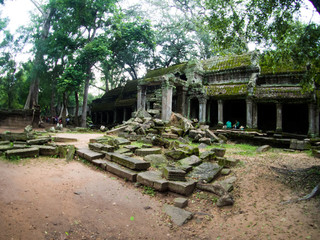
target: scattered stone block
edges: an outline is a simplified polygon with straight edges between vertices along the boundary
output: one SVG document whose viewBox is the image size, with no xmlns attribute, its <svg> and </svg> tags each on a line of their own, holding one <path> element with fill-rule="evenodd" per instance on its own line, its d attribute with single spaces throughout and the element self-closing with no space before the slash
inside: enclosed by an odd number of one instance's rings
<svg viewBox="0 0 320 240">
<path fill-rule="evenodd" d="M 126 156 L 125 156 L 121 154 L 115 153 L 111 155 L 111 160 L 121 165 L 131 169 L 134 170 L 146 170 L 150 167 L 150 163 L 142 160 Z"/>
<path fill-rule="evenodd" d="M 185 183 L 186 179 L 185 178 L 186 172 L 181 169 L 180 169 L 173 167 L 168 166 L 163 168 L 163 177 L 168 180 L 171 181 L 184 181 Z"/>
<path fill-rule="evenodd" d="M 222 169 L 222 167 L 215 163 L 207 162 L 205 162 L 194 168 L 195 169 L 186 176 L 188 176 L 194 179 L 199 180 L 205 180 L 206 182 L 210 182 L 217 177 Z"/>
<path fill-rule="evenodd" d="M 27 149 L 22 149 L 8 150 L 5 152 L 6 158 L 20 157 L 21 158 L 34 157 L 38 157 L 39 155 L 39 149 L 37 148 L 25 148 Z"/>
<path fill-rule="evenodd" d="M 227 168 L 225 168 L 221 170 L 221 175 L 229 175 L 231 173 L 231 169 Z"/>
<path fill-rule="evenodd" d="M 231 195 L 227 194 L 225 195 L 224 195 L 218 199 L 217 204 L 218 207 L 229 206 L 234 204 L 234 201 Z"/>
<path fill-rule="evenodd" d="M 204 137 L 199 139 L 199 143 L 203 143 L 207 145 L 211 145 L 211 139 L 209 138 Z"/>
<path fill-rule="evenodd" d="M 58 155 L 58 148 L 53 146 L 37 145 L 31 145 L 31 147 L 36 148 L 40 149 L 39 150 L 39 155 L 46 156 L 53 156 Z"/>
<path fill-rule="evenodd" d="M 182 136 L 184 132 L 183 129 L 176 127 L 172 126 L 171 129 L 172 133 L 173 133 L 179 136 Z"/>
<path fill-rule="evenodd" d="M 34 139 L 34 135 L 30 133 L 15 133 L 7 132 L 3 134 L 0 134 L 0 139 L 3 140 L 12 142 L 17 141 L 22 141 L 26 142 L 27 140 Z"/>
<path fill-rule="evenodd" d="M 233 167 L 237 165 L 239 161 L 240 160 L 234 159 L 227 158 L 229 159 L 222 157 L 224 158 L 218 157 L 217 160 L 219 165 L 225 167 Z"/>
<path fill-rule="evenodd" d="M 184 198 L 175 198 L 174 201 L 174 206 L 180 208 L 185 208 L 188 204 L 188 199 Z"/>
<path fill-rule="evenodd" d="M 10 141 L 0 141 L 0 146 L 5 145 L 10 145 Z"/>
<path fill-rule="evenodd" d="M 193 169 L 193 167 L 189 165 L 181 165 L 177 167 L 179 168 L 186 172 L 187 173 L 191 172 Z"/>
<path fill-rule="evenodd" d="M 229 192 L 233 190 L 233 185 L 237 179 L 237 178 L 233 176 L 234 177 L 230 177 L 223 180 L 217 181 L 215 181 L 215 183 L 221 185 L 226 192 Z"/>
<path fill-rule="evenodd" d="M 261 147 L 257 148 L 256 152 L 260 153 L 268 151 L 272 148 L 271 147 L 270 145 L 262 145 L 264 146 L 259 146 Z"/>
<path fill-rule="evenodd" d="M 105 154 L 105 159 L 110 160 L 108 161 L 112 161 L 113 152 L 101 152 Z"/>
<path fill-rule="evenodd" d="M 193 193 L 194 190 L 196 186 L 196 182 L 193 180 L 189 180 L 185 182 L 177 181 L 169 181 L 169 183 L 168 187 L 169 191 L 173 192 L 186 196 L 188 196 Z"/>
<path fill-rule="evenodd" d="M 166 180 L 162 178 L 162 176 L 161 172 L 151 171 L 146 171 L 148 172 L 143 172 L 138 174 L 137 179 L 138 182 L 146 186 L 147 186 L 151 187 L 160 192 L 167 191 L 168 189 L 169 182 Z"/>
<path fill-rule="evenodd" d="M 153 138 L 152 136 L 152 143 L 154 146 L 158 146 L 168 148 L 170 146 L 170 142 L 168 140 L 158 136 L 154 136 Z"/>
<path fill-rule="evenodd" d="M 188 145 L 187 145 L 182 148 L 185 152 L 186 150 L 187 155 L 189 156 L 194 155 L 199 156 L 200 154 L 199 148 L 197 147 L 192 146 Z"/>
<path fill-rule="evenodd" d="M 195 130 L 190 130 L 189 133 L 189 137 L 195 139 L 199 134 L 201 139 L 202 138 L 205 136 L 205 132 L 199 129 Z"/>
<path fill-rule="evenodd" d="M 212 142 L 219 142 L 220 140 L 211 130 L 207 129 L 205 131 L 205 136 L 211 139 Z"/>
<path fill-rule="evenodd" d="M 92 163 L 96 166 L 102 168 L 104 170 L 108 170 L 106 169 L 107 163 L 111 163 L 109 161 L 101 159 L 95 159 L 97 160 L 92 160 Z"/>
<path fill-rule="evenodd" d="M 120 148 L 114 152 L 121 154 L 125 154 L 129 153 L 132 154 L 132 153 L 129 149 L 125 148 Z"/>
<path fill-rule="evenodd" d="M 0 152 L 7 151 L 8 150 L 12 150 L 13 149 L 13 145 L 0 145 Z"/>
<path fill-rule="evenodd" d="M 75 138 L 59 137 L 54 137 L 51 139 L 55 142 L 77 142 L 77 139 Z"/>
<path fill-rule="evenodd" d="M 206 152 L 202 152 L 200 155 L 200 159 L 203 161 L 212 161 L 216 159 L 216 155 L 215 152 L 209 151 L 204 151 Z"/>
<path fill-rule="evenodd" d="M 224 157 L 225 153 L 226 153 L 226 149 L 224 148 L 219 148 L 215 147 L 210 150 L 215 153 L 216 157 Z"/>
<path fill-rule="evenodd" d="M 170 216 L 173 223 L 179 226 L 182 226 L 183 224 L 187 223 L 188 220 L 192 219 L 193 215 L 191 212 L 186 211 L 183 209 L 169 205 L 165 204 L 167 205 L 164 205 L 163 210 L 166 214 Z"/>
<path fill-rule="evenodd" d="M 24 129 L 25 134 L 26 133 L 28 133 L 32 132 L 33 129 L 31 125 L 27 125 Z"/>
<path fill-rule="evenodd" d="M 146 156 L 145 155 L 144 160 L 151 163 L 151 165 L 156 166 L 154 167 L 159 168 L 166 165 L 168 161 L 166 157 L 164 155 L 160 154 L 151 154 Z"/>
<path fill-rule="evenodd" d="M 133 145 L 127 145 L 123 146 L 123 147 L 130 150 L 132 152 L 136 152 L 134 151 L 140 148 L 140 147 Z"/>
<path fill-rule="evenodd" d="M 163 138 L 174 139 L 178 139 L 179 136 L 177 134 L 171 133 L 163 133 L 162 136 Z"/>
<path fill-rule="evenodd" d="M 60 145 L 59 144 L 58 149 L 59 158 L 66 158 L 68 151 L 68 146 Z"/>
<path fill-rule="evenodd" d="M 201 183 L 203 182 L 198 182 L 196 186 L 197 188 L 197 189 L 209 192 L 211 192 L 221 197 L 222 196 L 226 194 L 227 193 L 225 189 L 219 184 L 215 183 L 211 184 Z"/>
<path fill-rule="evenodd" d="M 296 139 L 291 139 L 290 144 L 290 149 L 301 150 L 307 150 L 311 148 L 310 141 L 304 140 L 301 141 Z"/>
<path fill-rule="evenodd" d="M 161 154 L 162 150 L 161 152 L 161 148 L 140 148 L 142 149 L 137 149 L 135 152 L 136 155 L 144 157 L 145 156 L 152 154 Z"/>
<path fill-rule="evenodd" d="M 29 147 L 27 145 L 23 144 L 14 144 L 13 147 L 13 149 L 23 149 Z"/>
<path fill-rule="evenodd" d="M 76 150 L 74 146 L 72 145 L 67 147 L 67 152 L 66 159 L 69 163 L 69 161 L 73 160 Z"/>
<path fill-rule="evenodd" d="M 28 139 L 27 144 L 32 145 L 42 145 L 47 143 L 52 140 L 50 139 L 52 138 L 46 137 L 48 138 L 41 138 L 29 140 Z"/>
<path fill-rule="evenodd" d="M 170 159 L 175 160 L 179 160 L 187 157 L 188 155 L 188 154 L 185 150 L 179 149 L 175 150 L 171 150 L 166 152 L 165 155 Z"/>
<path fill-rule="evenodd" d="M 181 165 L 185 165 L 196 166 L 202 163 L 202 161 L 198 156 L 192 155 L 192 156 L 185 158 L 179 161 Z"/>
<path fill-rule="evenodd" d="M 118 134 L 120 132 L 124 131 L 127 127 L 128 126 L 123 126 L 121 127 L 107 131 L 106 134 L 110 135 L 114 134 Z"/>
<path fill-rule="evenodd" d="M 154 118 L 156 119 L 153 119 L 154 122 L 156 126 L 163 126 L 166 124 L 160 119 Z"/>
<path fill-rule="evenodd" d="M 106 169 L 107 171 L 112 173 L 124 179 L 126 179 L 132 182 L 136 182 L 137 180 L 137 178 L 138 172 L 135 171 L 124 167 L 116 163 L 106 161 L 106 163 L 103 163 L 106 165 Z"/>
<path fill-rule="evenodd" d="M 198 148 L 200 149 L 204 149 L 208 147 L 208 145 L 204 143 L 200 143 L 202 144 L 199 144 Z"/>
<path fill-rule="evenodd" d="M 98 152 L 102 152 L 104 151 L 109 152 L 113 152 L 115 148 L 113 146 L 105 144 L 99 143 L 89 143 L 89 145 L 88 145 L 90 150 Z"/>
<path fill-rule="evenodd" d="M 104 154 L 102 153 L 98 153 L 86 148 L 81 148 L 83 149 L 79 149 L 76 151 L 77 155 L 91 162 L 91 161 L 96 159 L 100 159 L 104 157 Z"/>
<path fill-rule="evenodd" d="M 124 138 L 115 138 L 115 143 L 120 146 L 123 145 L 130 145 L 131 143 L 132 142 Z"/>
</svg>

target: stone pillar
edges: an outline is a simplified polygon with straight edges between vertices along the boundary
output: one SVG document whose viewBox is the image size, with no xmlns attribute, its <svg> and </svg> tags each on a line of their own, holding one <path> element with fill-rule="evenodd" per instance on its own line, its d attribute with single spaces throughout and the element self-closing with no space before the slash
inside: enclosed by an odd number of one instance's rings
<svg viewBox="0 0 320 240">
<path fill-rule="evenodd" d="M 204 123 L 206 122 L 206 109 L 207 99 L 203 97 L 202 96 L 199 100 L 198 98 L 199 102 L 199 122 L 203 124 Z"/>
<path fill-rule="evenodd" d="M 145 111 L 146 99 L 146 86 L 138 86 L 137 89 L 137 110 L 142 109 L 144 109 Z"/>
<path fill-rule="evenodd" d="M 319 137 L 319 127 L 320 121 L 319 114 L 320 112 L 318 107 L 316 105 L 315 114 L 315 132 L 317 137 Z"/>
<path fill-rule="evenodd" d="M 209 101 L 207 104 L 207 123 L 210 124 L 211 122 L 211 117 L 210 119 L 211 111 L 211 104 Z"/>
<path fill-rule="evenodd" d="M 281 103 L 277 103 L 276 106 L 276 131 L 278 132 L 282 132 L 282 105 Z"/>
<path fill-rule="evenodd" d="M 314 137 L 316 132 L 315 129 L 315 107 L 313 103 L 311 103 L 308 105 L 309 115 L 308 113 L 309 117 L 309 126 L 308 135 L 312 137 Z"/>
<path fill-rule="evenodd" d="M 223 102 L 222 100 L 218 100 L 218 124 L 224 124 L 223 113 Z"/>
<path fill-rule="evenodd" d="M 116 123 L 117 119 L 117 112 L 115 109 L 113 112 L 113 123 Z"/>
<path fill-rule="evenodd" d="M 163 122 L 164 121 L 169 121 L 172 113 L 172 101 L 173 87 L 166 83 L 162 85 L 162 110 L 161 114 Z"/>
<path fill-rule="evenodd" d="M 251 99 L 247 99 L 246 102 L 246 124 L 247 128 L 252 128 L 253 126 L 253 103 Z"/>
<path fill-rule="evenodd" d="M 127 109 L 125 107 L 123 110 L 123 121 L 126 121 Z"/>
<path fill-rule="evenodd" d="M 192 98 L 188 97 L 187 102 L 187 118 L 190 119 L 191 107 L 191 99 Z"/>
<path fill-rule="evenodd" d="M 181 105 L 182 110 L 181 114 L 184 116 L 186 116 L 187 110 L 186 101 L 187 89 L 186 87 L 182 87 L 181 100 L 182 107 Z"/>
<path fill-rule="evenodd" d="M 252 115 L 253 113 L 252 117 L 253 125 L 252 127 L 255 129 L 259 128 L 258 127 L 258 110 L 257 103 L 255 102 L 253 102 L 252 109 Z"/>
</svg>

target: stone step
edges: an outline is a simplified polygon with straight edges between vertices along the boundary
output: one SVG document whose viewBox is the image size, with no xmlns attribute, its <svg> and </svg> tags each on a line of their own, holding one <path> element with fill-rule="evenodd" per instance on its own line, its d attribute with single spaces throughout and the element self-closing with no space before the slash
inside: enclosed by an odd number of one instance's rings
<svg viewBox="0 0 320 240">
<path fill-rule="evenodd" d="M 138 172 L 135 171 L 124 167 L 116 163 L 112 162 L 106 161 L 106 169 L 107 171 L 112 173 L 124 179 L 126 179 L 132 182 L 136 182 L 137 180 L 137 178 Z"/>
<path fill-rule="evenodd" d="M 92 160 L 104 158 L 105 155 L 102 153 L 98 153 L 86 148 L 80 148 L 82 149 L 78 149 L 76 152 L 78 156 L 83 158 L 91 162 Z"/>
<path fill-rule="evenodd" d="M 13 145 L 0 145 L 0 152 L 5 152 L 3 151 L 12 150 L 13 149 Z"/>
<path fill-rule="evenodd" d="M 177 193 L 183 195 L 187 196 L 193 193 L 194 190 L 196 186 L 196 181 L 192 180 L 189 180 L 185 182 L 179 181 L 169 181 L 168 189 L 169 191 Z"/>
<path fill-rule="evenodd" d="M 109 164 L 109 161 L 102 159 L 95 159 L 97 160 L 92 160 L 92 163 L 96 166 L 97 166 L 103 169 L 103 170 L 107 170 L 106 168 L 108 162 Z"/>
<path fill-rule="evenodd" d="M 47 137 L 45 138 L 41 138 L 29 140 L 28 139 L 27 144 L 32 145 L 42 145 L 47 143 L 52 140 L 50 139 L 52 138 Z"/>
<path fill-rule="evenodd" d="M 27 149 L 23 149 L 9 150 L 5 152 L 6 158 L 18 157 L 23 158 L 31 157 L 35 157 L 39 156 L 39 149 L 37 148 L 25 148 Z"/>
<path fill-rule="evenodd" d="M 58 149 L 57 147 L 41 145 L 31 145 L 31 147 L 36 148 L 40 149 L 39 150 L 39 155 L 46 156 L 51 156 L 58 155 Z"/>
<path fill-rule="evenodd" d="M 161 154 L 161 148 L 140 148 L 142 149 L 137 149 L 135 152 L 136 155 L 144 157 L 145 156 L 152 154 Z"/>
<path fill-rule="evenodd" d="M 107 155 L 106 153 L 107 159 L 110 157 L 112 161 L 117 163 L 130 169 L 135 170 L 146 170 L 150 167 L 150 163 L 142 160 L 130 157 L 117 153 L 111 153 L 113 154 L 108 153 Z"/>
<path fill-rule="evenodd" d="M 169 182 L 161 177 L 161 172 L 151 171 L 146 171 L 148 172 L 143 172 L 138 174 L 137 179 L 138 182 L 146 186 L 147 186 L 151 187 L 158 191 L 163 192 L 168 190 L 168 188 Z"/>
<path fill-rule="evenodd" d="M 77 139 L 75 138 L 61 137 L 54 137 L 51 139 L 55 142 L 77 142 Z"/>
<path fill-rule="evenodd" d="M 103 151 L 110 152 L 114 152 L 114 147 L 110 145 L 99 143 L 89 143 L 89 149 L 93 151 L 99 152 L 101 153 Z"/>
<path fill-rule="evenodd" d="M 10 145 L 10 141 L 0 141 L 0 145 Z"/>
</svg>

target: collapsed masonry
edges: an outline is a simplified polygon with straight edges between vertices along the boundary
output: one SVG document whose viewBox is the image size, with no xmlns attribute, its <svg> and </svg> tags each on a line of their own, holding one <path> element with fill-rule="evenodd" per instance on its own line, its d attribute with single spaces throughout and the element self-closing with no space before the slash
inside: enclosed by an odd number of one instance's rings
<svg viewBox="0 0 320 240">
<path fill-rule="evenodd" d="M 243 127 L 268 131 L 285 132 L 313 136 L 319 136 L 319 107 L 317 107 L 318 95 L 317 87 L 313 92 L 303 92 L 300 84 L 307 71 L 303 69 L 281 69 L 274 73 L 267 69 L 261 69 L 259 65 L 258 56 L 255 52 L 241 55 L 214 58 L 201 61 L 192 61 L 165 68 L 148 71 L 145 77 L 139 80 L 129 81 L 126 86 L 112 90 L 99 99 L 92 103 L 92 118 L 95 124 L 107 125 L 128 120 L 133 112 L 145 108 L 153 117 L 159 117 L 165 121 L 169 120 L 172 112 L 177 112 L 190 119 L 197 118 L 201 124 L 207 124 L 211 127 L 220 127 L 228 121 L 234 123 L 237 119 Z"/>
</svg>

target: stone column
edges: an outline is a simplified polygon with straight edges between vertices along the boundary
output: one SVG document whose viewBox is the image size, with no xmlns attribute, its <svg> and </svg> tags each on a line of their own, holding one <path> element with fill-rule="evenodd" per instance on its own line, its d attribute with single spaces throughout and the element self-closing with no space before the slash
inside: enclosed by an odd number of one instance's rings
<svg viewBox="0 0 320 240">
<path fill-rule="evenodd" d="M 117 119 L 117 112 L 115 109 L 113 112 L 113 123 L 116 123 Z"/>
<path fill-rule="evenodd" d="M 127 109 L 125 107 L 123 110 L 123 121 L 126 121 Z"/>
<path fill-rule="evenodd" d="M 276 131 L 278 132 L 282 132 L 282 105 L 281 103 L 277 103 L 276 106 Z"/>
<path fill-rule="evenodd" d="M 199 100 L 198 98 L 199 102 L 199 122 L 203 124 L 206 122 L 206 107 L 207 99 L 203 97 L 202 96 Z"/>
<path fill-rule="evenodd" d="M 186 87 L 182 87 L 181 100 L 182 107 L 181 105 L 182 110 L 181 114 L 184 116 L 186 116 L 187 110 L 186 101 L 187 89 Z"/>
<path fill-rule="evenodd" d="M 315 115 L 316 113 L 315 120 L 315 128 L 316 136 L 319 137 L 319 127 L 320 121 L 319 114 L 320 112 L 318 107 L 316 105 Z"/>
<path fill-rule="evenodd" d="M 311 103 L 308 105 L 309 115 L 308 113 L 309 117 L 309 126 L 308 135 L 312 137 L 316 136 L 315 135 L 315 107 L 313 103 Z"/>
<path fill-rule="evenodd" d="M 258 109 L 256 101 L 255 103 L 254 101 L 252 107 L 252 111 L 253 117 L 252 115 L 253 125 L 252 127 L 255 129 L 259 128 L 258 127 Z"/>
<path fill-rule="evenodd" d="M 142 109 L 144 109 L 145 111 L 146 99 L 146 86 L 138 86 L 137 89 L 137 110 Z"/>
<path fill-rule="evenodd" d="M 252 128 L 253 126 L 253 103 L 251 99 L 246 99 L 246 124 L 247 128 Z"/>
<path fill-rule="evenodd" d="M 166 83 L 162 85 L 162 110 L 161 114 L 163 122 L 164 121 L 169 121 L 172 113 L 172 99 L 173 87 L 167 83 Z"/>
<path fill-rule="evenodd" d="M 223 102 L 222 100 L 218 100 L 218 124 L 222 124 L 224 123 L 223 114 Z"/>
<path fill-rule="evenodd" d="M 192 98 L 188 97 L 187 102 L 187 118 L 190 119 L 191 107 L 191 99 Z"/>
<path fill-rule="evenodd" d="M 210 116 L 211 114 L 211 104 L 210 100 L 207 104 L 207 123 L 210 124 L 211 120 Z"/>
</svg>

